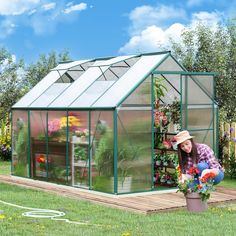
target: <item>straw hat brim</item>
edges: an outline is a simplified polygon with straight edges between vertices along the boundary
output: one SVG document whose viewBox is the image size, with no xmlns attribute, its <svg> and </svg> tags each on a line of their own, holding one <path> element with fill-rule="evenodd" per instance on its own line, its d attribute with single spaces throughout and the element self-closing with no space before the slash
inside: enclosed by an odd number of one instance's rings
<svg viewBox="0 0 236 236">
<path fill-rule="evenodd" d="M 175 145 L 178 145 L 182 143 L 187 140 L 194 138 L 196 136 L 189 136 L 191 135 L 184 137 L 176 142 Z"/>
</svg>

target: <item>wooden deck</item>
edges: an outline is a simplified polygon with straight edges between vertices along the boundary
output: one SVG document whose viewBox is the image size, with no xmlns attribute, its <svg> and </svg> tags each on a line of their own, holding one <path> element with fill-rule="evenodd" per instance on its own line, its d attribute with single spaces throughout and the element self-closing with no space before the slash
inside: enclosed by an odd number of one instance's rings
<svg viewBox="0 0 236 236">
<path fill-rule="evenodd" d="M 91 191 L 65 186 L 50 183 L 28 179 L 10 176 L 6 176 L 0 175 L 0 182 L 5 183 L 16 185 L 28 188 L 40 190 L 48 192 L 56 193 L 56 194 L 73 198 L 87 200 L 98 204 L 102 204 L 111 207 L 118 208 L 138 213 L 148 214 L 152 213 L 156 213 L 166 211 L 174 210 L 186 207 L 185 199 L 182 193 L 176 193 L 175 189 L 174 191 L 165 192 L 155 191 L 151 192 L 134 194 L 116 195 L 105 194 L 93 191 Z M 236 201 L 236 190 L 228 189 L 221 187 L 217 187 L 217 191 L 212 192 L 209 204 L 214 204 L 221 203 L 229 201 Z"/>
</svg>

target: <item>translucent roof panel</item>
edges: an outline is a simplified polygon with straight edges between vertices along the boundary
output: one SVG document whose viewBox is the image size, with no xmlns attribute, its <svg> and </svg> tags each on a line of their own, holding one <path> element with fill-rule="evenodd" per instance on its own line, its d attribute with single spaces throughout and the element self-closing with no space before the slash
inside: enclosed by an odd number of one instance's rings
<svg viewBox="0 0 236 236">
<path fill-rule="evenodd" d="M 37 98 L 49 87 L 58 80 L 61 75 L 67 71 L 65 70 L 61 71 L 60 70 L 60 74 L 58 71 L 52 71 L 37 84 L 12 107 L 14 108 L 23 107 L 27 107 Z"/>
<path fill-rule="evenodd" d="M 89 67 L 90 66 L 94 63 L 94 61 L 91 61 L 84 63 L 76 66 L 69 69 L 68 70 L 66 74 L 72 79 L 73 79 L 73 81 L 77 80 Z"/>
<path fill-rule="evenodd" d="M 125 60 L 129 59 L 131 58 L 135 56 L 136 55 L 131 55 L 127 56 L 121 56 L 115 57 L 111 59 L 103 61 L 98 61 L 93 64 L 93 66 L 108 66 L 114 64 L 118 62 L 120 62 L 121 65 L 125 65 L 124 59 Z"/>
<path fill-rule="evenodd" d="M 55 83 L 49 88 L 40 96 L 29 106 L 32 107 L 47 107 L 57 96 L 61 94 L 61 92 L 65 90 L 70 84 L 66 83 Z"/>
<path fill-rule="evenodd" d="M 67 107 L 76 100 L 76 98 L 80 96 L 92 83 L 102 75 L 103 71 L 101 68 L 97 67 L 90 67 L 75 81 L 73 82 L 71 86 L 67 89 L 56 99 L 48 106 L 52 108 L 59 107 Z M 104 69 L 104 70 L 108 69 L 108 67 L 102 69 Z"/>
<path fill-rule="evenodd" d="M 112 86 L 113 83 L 115 83 L 115 81 L 95 81 L 88 89 L 71 104 L 70 107 L 90 107 L 107 89 Z"/>
<path fill-rule="evenodd" d="M 135 60 L 129 61 L 127 64 L 125 60 L 121 63 L 123 63 L 122 66 L 120 61 L 114 64 L 113 64 L 103 73 L 101 75 L 88 89 L 71 104 L 70 107 L 91 107 L 93 103 L 94 103 L 112 86 L 122 75 L 126 73 L 135 62 L 141 58 L 136 56 Z M 100 69 L 105 67 L 99 67 Z"/>
<path fill-rule="evenodd" d="M 158 55 L 148 55 L 142 56 L 113 86 L 91 107 L 115 107 L 120 104 L 119 103 L 123 99 L 131 93 L 133 89 L 155 69 L 162 61 L 168 55 L 164 54 L 160 54 Z"/>
<path fill-rule="evenodd" d="M 70 68 L 74 67 L 87 62 L 91 60 L 80 60 L 78 61 L 69 62 L 65 63 L 67 62 L 63 63 L 61 63 L 56 67 L 52 69 L 54 70 L 66 70 Z"/>
</svg>

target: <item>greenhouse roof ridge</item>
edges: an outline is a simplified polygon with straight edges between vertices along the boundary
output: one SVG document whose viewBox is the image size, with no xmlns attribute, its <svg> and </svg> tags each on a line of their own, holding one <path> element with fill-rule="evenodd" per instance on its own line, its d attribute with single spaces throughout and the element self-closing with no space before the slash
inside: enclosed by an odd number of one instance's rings
<svg viewBox="0 0 236 236">
<path fill-rule="evenodd" d="M 120 55 L 121 56 L 137 56 L 152 55 L 164 54 L 171 53 L 170 49 L 165 51 L 149 52 L 145 53 L 135 54 L 130 55 L 132 54 Z M 104 57 L 97 57 L 93 59 L 80 59 L 83 60 L 95 61 L 98 60 L 108 60 L 119 56 L 106 56 Z M 58 64 L 64 64 L 74 62 L 77 60 L 68 60 L 66 61 L 59 61 Z"/>
<path fill-rule="evenodd" d="M 59 64 L 63 64 L 67 63 L 74 62 L 74 60 L 69 60 L 65 61 L 59 61 L 58 65 Z"/>
<path fill-rule="evenodd" d="M 148 55 L 146 56 L 150 55 L 154 55 L 165 54 L 171 54 L 171 51 L 169 50 L 165 51 L 161 51 L 155 52 L 149 52 L 145 53 L 137 54 L 137 56 L 143 56 Z"/>
<path fill-rule="evenodd" d="M 164 51 L 160 52 L 145 53 L 134 55 L 126 55 L 86 60 L 82 60 L 66 62 L 60 64 L 56 67 L 33 88 L 12 107 L 14 109 L 18 108 L 39 109 L 59 109 L 63 108 L 68 109 L 93 109 L 102 108 L 104 109 L 118 107 L 122 101 L 132 94 L 134 90 L 138 88 L 153 72 L 160 70 L 172 70 L 176 71 L 178 69 L 183 70 L 177 62 L 172 58 L 171 51 Z"/>
</svg>

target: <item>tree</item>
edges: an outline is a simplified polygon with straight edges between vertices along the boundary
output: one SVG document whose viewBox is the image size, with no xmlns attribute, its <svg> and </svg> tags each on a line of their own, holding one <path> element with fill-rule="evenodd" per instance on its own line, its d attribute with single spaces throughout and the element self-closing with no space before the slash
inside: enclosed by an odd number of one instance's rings
<svg viewBox="0 0 236 236">
<path fill-rule="evenodd" d="M 12 105 L 22 96 L 24 92 L 23 87 L 24 89 L 24 76 L 23 74 L 24 64 L 22 60 L 20 60 L 18 64 L 15 60 L 15 59 L 14 55 L 10 54 L 5 48 L 1 48 L 0 51 L 0 120 L 5 119 L 6 115 L 10 110 Z"/>
<path fill-rule="evenodd" d="M 233 19 L 227 26 L 220 25 L 213 29 L 200 23 L 196 28 L 189 28 L 182 33 L 182 43 L 177 43 L 172 40 L 172 51 L 175 56 L 184 66 L 188 71 L 207 72 L 217 72 L 216 81 L 216 88 L 215 86 L 217 100 L 221 111 L 227 112 L 227 120 L 236 120 L 236 97 L 235 93 L 236 77 L 236 27 L 235 22 Z"/>
<path fill-rule="evenodd" d="M 64 62 L 70 60 L 69 52 L 68 51 L 64 51 L 64 52 L 58 54 L 54 51 L 53 51 L 48 54 L 49 55 L 41 54 L 39 57 L 38 61 L 34 64 L 30 64 L 26 69 L 26 73 L 25 78 L 28 82 L 27 86 L 29 90 L 30 89 L 33 87 L 43 78 L 49 73 L 51 69 L 57 66 L 59 62 Z"/>
</svg>

